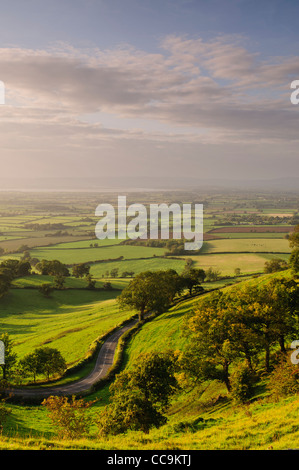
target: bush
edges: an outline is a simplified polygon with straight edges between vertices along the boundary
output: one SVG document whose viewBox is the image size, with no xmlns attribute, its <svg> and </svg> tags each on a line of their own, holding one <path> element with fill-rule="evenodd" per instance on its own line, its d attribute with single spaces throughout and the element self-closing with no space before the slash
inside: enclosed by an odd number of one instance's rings
<svg viewBox="0 0 299 470">
<path fill-rule="evenodd" d="M 85 411 L 93 402 L 86 402 L 82 399 L 76 400 L 74 396 L 70 400 L 66 397 L 51 396 L 42 402 L 42 405 L 46 406 L 51 420 L 58 431 L 58 437 L 62 439 L 78 439 L 88 434 L 90 422 L 90 418 L 86 415 Z"/>
<path fill-rule="evenodd" d="M 254 386 L 257 380 L 256 376 L 249 368 L 246 364 L 241 364 L 236 367 L 231 376 L 231 394 L 233 398 L 236 403 L 245 403 L 252 397 L 254 390 Z"/>
<path fill-rule="evenodd" d="M 273 398 L 277 400 L 280 398 L 288 396 L 299 392 L 299 366 L 291 363 L 288 355 L 283 355 L 281 359 L 274 369 L 270 376 L 269 382 L 267 387 L 271 394 Z"/>
<path fill-rule="evenodd" d="M 123 433 L 129 430 L 139 430 L 143 432 L 148 433 L 152 427 L 159 427 L 167 422 L 167 418 L 163 414 L 169 406 L 170 397 L 175 393 L 178 388 L 178 384 L 174 374 L 176 367 L 176 358 L 172 352 L 160 353 L 144 354 L 140 356 L 132 369 L 123 371 L 117 375 L 116 379 L 111 385 L 109 389 L 110 393 L 110 403 L 100 414 L 97 421 L 100 436 Z"/>
</svg>

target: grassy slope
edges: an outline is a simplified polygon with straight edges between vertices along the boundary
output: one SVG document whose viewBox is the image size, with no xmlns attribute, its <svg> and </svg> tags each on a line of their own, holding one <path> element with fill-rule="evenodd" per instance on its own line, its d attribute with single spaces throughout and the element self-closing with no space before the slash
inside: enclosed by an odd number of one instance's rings
<svg viewBox="0 0 299 470">
<path fill-rule="evenodd" d="M 15 351 L 20 358 L 37 347 L 45 345 L 59 349 L 69 365 L 84 357 L 90 345 L 96 338 L 133 315 L 129 310 L 120 310 L 114 299 L 120 291 L 113 291 L 103 292 L 73 289 L 72 291 L 54 291 L 49 298 L 45 298 L 35 289 L 12 289 L 1 301 L 1 311 L 0 328 L 9 334 L 15 343 Z"/>
<path fill-rule="evenodd" d="M 297 421 L 299 409 L 298 397 L 290 397 L 277 403 L 271 402 L 261 385 L 260 394 L 252 403 L 245 406 L 234 407 L 226 396 L 226 389 L 220 384 L 212 383 L 202 395 L 198 389 L 181 393 L 173 402 L 168 414 L 169 422 L 159 430 L 153 430 L 147 435 L 137 432 L 130 432 L 125 435 L 102 439 L 96 437 L 96 428 L 92 429 L 93 435 L 89 438 L 74 442 L 58 442 L 55 438 L 52 427 L 42 407 L 13 407 L 13 413 L 8 424 L 13 436 L 16 423 L 24 437 L 1 438 L 0 449 L 13 448 L 29 448 L 102 449 L 262 449 L 286 449 L 299 447 L 299 429 Z M 182 303 L 148 323 L 141 330 L 131 341 L 126 353 L 126 367 L 130 367 L 132 363 L 141 352 L 153 350 L 182 349 L 187 346 L 187 341 L 180 334 L 184 314 L 192 309 L 197 300 L 189 300 Z M 90 411 L 93 418 L 107 401 L 109 389 L 106 387 L 96 395 L 101 399 Z M 278 274 L 273 274 L 244 282 L 263 283 Z M 184 422 L 194 423 L 200 416 L 203 420 L 192 427 L 182 426 Z M 289 276 L 290 272 L 283 272 L 277 276 Z M 43 432 L 43 439 L 36 436 Z"/>
</svg>

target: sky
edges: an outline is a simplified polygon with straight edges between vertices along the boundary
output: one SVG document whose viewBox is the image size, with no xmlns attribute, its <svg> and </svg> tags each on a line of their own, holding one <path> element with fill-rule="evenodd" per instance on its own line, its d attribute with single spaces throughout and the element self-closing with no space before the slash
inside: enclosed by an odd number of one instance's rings
<svg viewBox="0 0 299 470">
<path fill-rule="evenodd" d="M 299 2 L 295 0 L 53 0 L 11 0 L 1 3 L 0 28 L 0 78 L 5 88 L 5 103 L 0 105 L 0 146 L 1 178 L 36 178 L 51 177 L 90 178 L 151 178 L 156 179 L 179 178 L 255 180 L 299 176 L 299 107 L 290 102 L 291 82 L 299 78 L 299 31 L 298 24 Z"/>
</svg>

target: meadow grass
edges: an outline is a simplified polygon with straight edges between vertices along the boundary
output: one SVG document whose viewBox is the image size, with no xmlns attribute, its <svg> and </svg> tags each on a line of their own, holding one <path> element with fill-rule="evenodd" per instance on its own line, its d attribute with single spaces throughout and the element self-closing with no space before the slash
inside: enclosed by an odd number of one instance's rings
<svg viewBox="0 0 299 470">
<path fill-rule="evenodd" d="M 261 233 L 247 232 L 229 232 L 229 230 L 226 232 L 216 233 L 212 233 L 212 235 L 220 238 L 239 239 L 267 239 L 271 238 L 278 239 L 284 239 L 284 235 L 283 233 L 275 232 L 259 232 Z"/>
<path fill-rule="evenodd" d="M 226 252 L 230 253 L 239 252 L 250 252 L 254 253 L 258 252 L 263 253 L 290 253 L 291 251 L 288 240 L 280 238 L 279 239 L 269 238 L 260 239 L 252 238 L 226 239 L 216 240 L 204 242 L 202 252 L 217 253 L 221 253 Z"/>
<path fill-rule="evenodd" d="M 80 289 L 54 291 L 50 298 L 46 298 L 36 289 L 12 289 L 1 301 L 1 320 L 0 324 L 1 332 L 7 332 L 15 343 L 14 349 L 19 359 L 37 347 L 46 346 L 57 348 L 65 358 L 68 365 L 76 363 L 85 357 L 90 345 L 94 340 L 133 315 L 130 310 L 121 310 L 115 300 L 116 296 L 119 295 L 119 291 L 96 291 Z"/>
<path fill-rule="evenodd" d="M 51 247 L 34 249 L 30 251 L 32 257 L 40 259 L 52 260 L 56 259 L 66 264 L 84 263 L 100 260 L 114 259 L 122 256 L 126 259 L 151 258 L 155 255 L 158 256 L 164 256 L 165 248 L 155 248 L 139 246 L 129 246 L 116 244 L 115 246 L 102 246 L 98 248 L 86 248 L 60 249 L 56 246 Z"/>
<path fill-rule="evenodd" d="M 248 253 L 224 253 L 222 254 L 212 253 L 200 254 L 196 256 L 190 256 L 194 263 L 194 267 L 206 270 L 210 268 L 216 269 L 220 271 L 222 275 L 233 276 L 236 268 L 240 268 L 242 274 L 247 274 L 262 273 L 264 270 L 265 262 L 271 259 L 275 258 L 283 259 L 288 261 L 290 254 L 276 254 Z"/>
<path fill-rule="evenodd" d="M 223 384 L 213 381 L 208 385 L 182 390 L 173 398 L 167 414 L 168 422 L 159 429 L 153 429 L 147 434 L 130 431 L 122 435 L 99 438 L 96 425 L 92 424 L 89 437 L 74 441 L 57 439 L 55 427 L 51 423 L 43 406 L 27 406 L 11 405 L 12 412 L 5 426 L 0 443 L 0 449 L 62 449 L 69 450 L 73 449 L 142 450 L 170 450 L 174 449 L 187 450 L 282 449 L 299 448 L 299 428 L 297 423 L 299 404 L 297 396 L 288 397 L 277 402 L 273 401 L 263 386 L 252 400 L 245 405 L 235 405 L 229 397 Z M 182 335 L 184 315 L 194 309 L 201 297 L 183 301 L 144 325 L 130 341 L 125 354 L 124 368 L 130 368 L 142 352 L 163 351 L 170 349 L 183 350 L 188 346 L 188 338 Z M 91 423 L 95 423 L 95 419 L 109 400 L 109 383 L 86 399 L 99 399 L 88 411 Z M 291 270 L 282 272 L 264 275 L 256 279 L 248 279 L 243 283 L 264 283 L 275 277 L 291 277 Z M 224 289 L 232 289 L 232 285 Z"/>
<path fill-rule="evenodd" d="M 141 259 L 137 259 L 118 261 L 102 263 L 98 263 L 91 265 L 90 272 L 94 277 L 99 278 L 105 275 L 106 271 L 110 271 L 115 268 L 119 270 L 119 275 L 121 276 L 123 272 L 134 272 L 135 275 L 148 270 L 152 271 L 161 270 L 173 269 L 180 273 L 183 271 L 185 264 L 185 258 L 177 259 L 165 258 L 153 257 L 155 258 Z"/>
</svg>

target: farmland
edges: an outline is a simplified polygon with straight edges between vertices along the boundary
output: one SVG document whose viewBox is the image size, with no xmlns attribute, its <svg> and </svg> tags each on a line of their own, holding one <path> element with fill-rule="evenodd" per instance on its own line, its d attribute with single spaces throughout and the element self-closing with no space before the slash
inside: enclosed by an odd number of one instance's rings
<svg viewBox="0 0 299 470">
<path fill-rule="evenodd" d="M 184 202 L 200 201 L 204 203 L 204 243 L 200 252 L 165 256 L 168 250 L 166 245 L 157 247 L 135 244 L 123 244 L 123 240 L 113 239 L 97 240 L 94 231 L 97 220 L 94 214 L 97 204 L 105 201 L 113 203 L 117 200 L 115 194 L 87 193 L 76 195 L 67 193 L 55 194 L 41 193 L 38 198 L 33 194 L 4 193 L 0 206 L 1 215 L 0 246 L 2 259 L 13 258 L 19 259 L 29 256 L 37 262 L 43 260 L 59 260 L 70 268 L 76 263 L 88 263 L 97 288 L 102 288 L 106 280 L 117 290 L 106 292 L 95 292 L 86 290 L 87 281 L 70 276 L 65 281 L 65 290 L 54 292 L 51 299 L 43 298 L 36 289 L 44 283 L 53 283 L 52 276 L 42 276 L 33 266 L 33 275 L 14 280 L 12 291 L 2 300 L 1 315 L 1 328 L 14 336 L 17 351 L 22 355 L 29 349 L 45 343 L 61 347 L 66 356 L 68 364 L 77 362 L 83 357 L 93 339 L 128 316 L 130 312 L 119 312 L 114 299 L 133 276 L 147 270 L 173 269 L 180 273 L 184 270 L 187 259 L 192 260 L 193 266 L 207 270 L 211 268 L 218 271 L 220 276 L 217 285 L 224 285 L 234 277 L 237 268 L 241 277 L 249 275 L 263 273 L 265 262 L 273 258 L 289 260 L 290 248 L 286 236 L 293 230 L 298 212 L 298 200 L 296 195 L 281 196 L 263 195 L 259 198 L 254 195 L 242 195 L 243 201 L 233 195 L 179 193 L 140 193 L 127 195 L 128 204 L 137 200 L 146 205 L 156 201 L 170 203 L 176 200 Z M 103 316 L 97 317 L 96 312 L 108 312 Z M 76 348 L 71 347 L 76 343 Z"/>
<path fill-rule="evenodd" d="M 94 214 L 98 204 L 104 202 L 115 204 L 117 197 L 113 194 L 90 193 L 76 194 L 70 193 L 54 194 L 42 193 L 38 200 L 33 194 L 3 193 L 1 208 L 0 248 L 3 258 L 11 257 L 20 259 L 25 251 L 29 251 L 31 257 L 38 259 L 57 259 L 70 266 L 76 263 L 90 262 L 93 276 L 101 278 L 114 267 L 121 273 L 126 271 L 141 272 L 146 264 L 152 269 L 158 269 L 162 266 L 183 270 L 186 255 L 173 256 L 171 260 L 164 257 L 166 247 L 123 245 L 122 240 L 114 239 L 97 240 L 95 236 L 95 227 L 97 220 Z M 233 194 L 194 193 L 190 192 L 164 193 L 132 193 L 127 195 L 128 204 L 138 201 L 146 206 L 153 202 L 165 203 L 201 201 L 204 206 L 204 245 L 198 254 L 189 253 L 196 265 L 206 268 L 210 265 L 217 268 L 225 274 L 232 274 L 235 268 L 239 267 L 243 274 L 263 272 L 263 263 L 271 256 L 287 259 L 290 251 L 286 237 L 293 229 L 298 219 L 298 205 L 297 196 L 292 194 L 282 195 L 265 194 L 259 195 L 245 194 L 240 198 Z"/>
<path fill-rule="evenodd" d="M 20 360 L 35 349 L 45 346 L 56 348 L 61 352 L 69 368 L 81 363 L 88 353 L 95 340 L 133 316 L 137 312 L 130 308 L 120 309 L 116 299 L 134 276 L 145 271 L 174 270 L 180 275 L 187 265 L 207 271 L 211 268 L 217 273 L 217 279 L 204 281 L 202 285 L 206 292 L 254 278 L 254 283 L 264 279 L 265 262 L 275 258 L 288 262 L 291 251 L 287 238 L 299 221 L 299 200 L 297 194 L 264 194 L 178 191 L 179 192 L 127 193 L 128 204 L 138 202 L 147 205 L 153 202 L 204 203 L 204 241 L 202 249 L 197 252 L 172 251 L 166 240 L 159 240 L 158 246 L 153 246 L 146 240 L 127 243 L 123 240 L 113 239 L 98 240 L 95 236 L 95 209 L 100 202 L 115 204 L 117 197 L 114 193 L 39 193 L 3 193 L 0 205 L 1 220 L 0 233 L 0 261 L 11 259 L 29 259 L 32 264 L 32 274 L 17 277 L 6 295 L 1 298 L 0 333 L 8 332 L 14 343 L 14 350 Z M 188 341 L 181 334 L 183 318 L 194 306 L 194 299 L 184 301 L 145 325 L 129 344 L 125 352 L 125 364 L 129 367 L 139 354 L 148 351 L 172 349 L 184 350 Z M 34 434 L 53 436 L 53 429 L 45 415 L 45 410 L 38 407 L 32 409 L 13 404 L 13 417 L 9 421 L 7 430 L 13 437 L 16 432 L 15 420 L 21 423 L 19 429 L 23 437 Z M 184 435 L 173 433 L 171 426 L 184 418 L 184 411 L 194 419 L 201 404 L 183 395 L 173 405 L 169 412 L 170 423 L 166 431 L 173 446 L 177 443 L 184 448 L 188 448 Z M 43 274 L 38 270 L 38 263 L 43 260 L 58 260 L 69 268 L 70 275 L 65 278 L 63 289 L 55 288 L 49 296 L 43 295 L 38 288 L 45 284 L 54 285 L 54 276 Z M 73 276 L 72 267 L 79 263 L 88 264 L 95 288 L 88 288 L 87 279 Z M 92 396 L 100 401 L 94 405 L 94 412 L 99 411 L 107 401 L 109 393 L 106 385 Z M 158 430 L 152 432 L 149 446 L 155 446 L 158 440 L 162 446 L 164 441 Z M 124 448 L 134 445 L 122 439 L 113 441 L 115 445 Z M 224 391 L 220 386 L 210 393 L 220 394 Z M 236 445 L 238 445 L 238 427 L 236 422 L 231 424 L 236 427 Z M 84 375 L 89 368 L 84 367 L 79 374 Z M 198 448 L 198 440 L 194 440 L 193 448 Z M 138 448 L 147 448 L 139 441 Z M 226 420 L 230 421 L 228 408 Z M 224 441 L 215 445 L 225 446 Z M 260 420 L 266 419 L 260 412 Z M 96 446 L 95 442 L 84 445 Z M 67 380 L 76 379 L 77 374 Z M 286 402 L 286 409 L 292 405 Z"/>
</svg>

